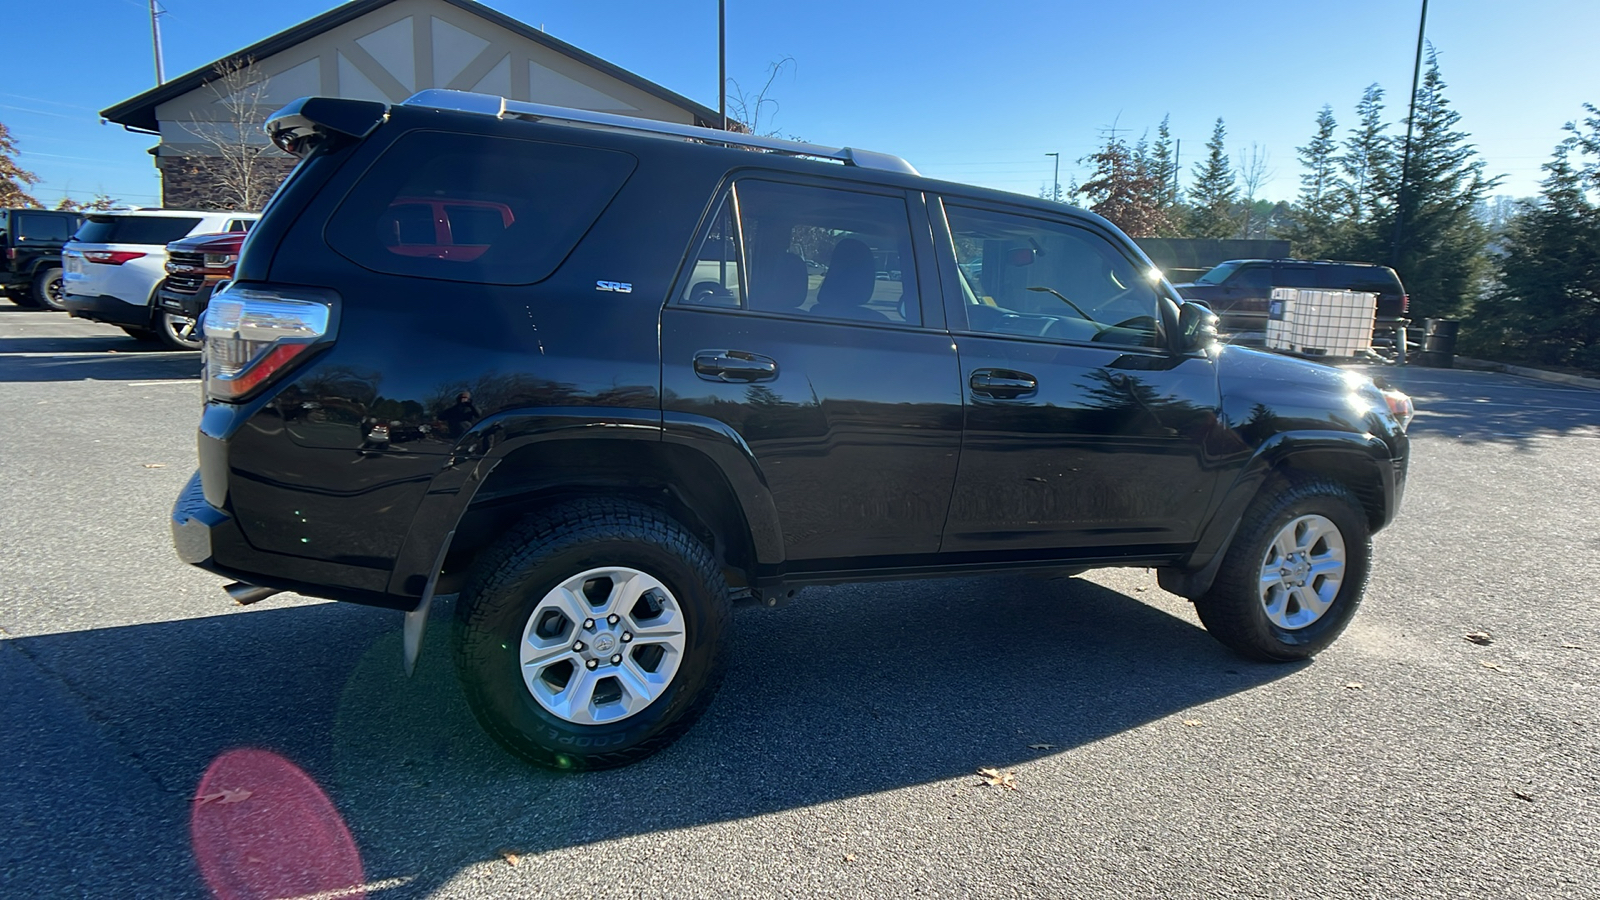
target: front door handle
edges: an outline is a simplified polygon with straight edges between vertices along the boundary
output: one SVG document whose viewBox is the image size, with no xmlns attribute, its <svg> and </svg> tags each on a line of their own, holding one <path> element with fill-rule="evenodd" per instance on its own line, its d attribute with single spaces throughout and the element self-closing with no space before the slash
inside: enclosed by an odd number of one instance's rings
<svg viewBox="0 0 1600 900">
<path fill-rule="evenodd" d="M 739 350 L 704 350 L 695 354 L 693 364 L 696 375 L 704 380 L 728 383 L 746 383 L 775 380 L 779 371 L 776 361 L 767 357 Z"/>
<path fill-rule="evenodd" d="M 988 368 L 975 370 L 968 381 L 974 395 L 996 399 L 1012 399 L 1034 394 L 1037 390 L 1037 380 L 1030 374 L 1009 370 Z"/>
</svg>

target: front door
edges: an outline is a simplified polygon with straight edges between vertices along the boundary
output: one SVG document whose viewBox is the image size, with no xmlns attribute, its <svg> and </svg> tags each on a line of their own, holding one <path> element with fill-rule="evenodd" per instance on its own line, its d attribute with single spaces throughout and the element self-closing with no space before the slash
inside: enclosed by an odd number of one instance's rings
<svg viewBox="0 0 1600 900">
<path fill-rule="evenodd" d="M 1214 363 L 1203 355 L 1173 354 L 1165 345 L 1175 309 L 1147 265 L 1105 234 L 1074 222 L 946 201 L 947 234 L 939 238 L 947 284 L 952 284 L 947 309 L 958 352 L 966 400 L 964 443 L 943 551 L 1177 546 L 1194 540 L 1216 482 L 1203 448 L 1218 424 L 1219 398 Z"/>
<path fill-rule="evenodd" d="M 662 314 L 663 407 L 668 431 L 697 420 L 733 431 L 754 456 L 777 511 L 786 559 L 793 568 L 826 568 L 822 560 L 937 552 L 961 441 L 961 401 L 956 356 L 948 334 L 927 320 L 942 318 L 925 213 L 901 191 L 841 190 L 805 182 L 746 177 L 726 191 L 682 285 Z"/>
</svg>

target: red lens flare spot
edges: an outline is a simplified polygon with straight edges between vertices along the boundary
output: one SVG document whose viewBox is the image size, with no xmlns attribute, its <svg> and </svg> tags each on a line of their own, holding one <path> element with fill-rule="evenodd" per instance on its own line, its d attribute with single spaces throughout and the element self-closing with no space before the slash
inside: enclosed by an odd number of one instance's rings
<svg viewBox="0 0 1600 900">
<path fill-rule="evenodd" d="M 363 870 L 358 849 L 339 812 L 314 780 L 285 758 L 266 750 L 240 749 L 222 754 L 208 767 L 191 798 L 191 846 L 205 882 L 214 896 L 223 900 L 264 900 L 314 895 L 365 898 Z"/>
</svg>

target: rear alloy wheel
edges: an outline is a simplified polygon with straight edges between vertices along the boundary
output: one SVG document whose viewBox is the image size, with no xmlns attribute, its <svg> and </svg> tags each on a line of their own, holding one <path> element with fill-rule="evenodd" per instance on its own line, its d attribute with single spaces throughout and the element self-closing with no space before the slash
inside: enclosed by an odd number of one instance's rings
<svg viewBox="0 0 1600 900">
<path fill-rule="evenodd" d="M 201 349 L 203 344 L 198 331 L 198 323 L 196 319 L 161 311 L 157 313 L 155 337 L 165 348 L 182 351 Z"/>
<path fill-rule="evenodd" d="M 1308 478 L 1268 485 L 1251 505 L 1208 593 L 1195 601 L 1197 613 L 1213 636 L 1242 656 L 1264 661 L 1291 661 L 1309 658 L 1332 643 L 1350 622 L 1362 599 L 1370 564 L 1370 541 L 1366 513 L 1348 489 L 1336 482 Z"/>
<path fill-rule="evenodd" d="M 717 562 L 704 543 L 660 510 L 625 499 L 594 499 L 566 504 L 528 517 L 479 561 L 457 602 L 454 644 L 456 667 L 472 712 L 487 732 L 510 751 L 539 765 L 566 770 L 610 768 L 637 761 L 669 745 L 691 726 L 707 706 L 720 681 L 730 613 L 728 591 Z"/>
<path fill-rule="evenodd" d="M 61 311 L 65 309 L 62 269 L 58 266 L 52 266 L 36 271 L 30 289 L 30 296 L 35 306 Z"/>
</svg>

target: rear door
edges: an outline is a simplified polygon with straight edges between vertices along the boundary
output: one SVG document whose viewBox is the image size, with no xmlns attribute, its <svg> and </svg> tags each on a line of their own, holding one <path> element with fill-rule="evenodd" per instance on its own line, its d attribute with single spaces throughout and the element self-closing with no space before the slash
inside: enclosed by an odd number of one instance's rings
<svg viewBox="0 0 1600 900">
<path fill-rule="evenodd" d="M 947 314 L 960 357 L 961 381 L 966 397 L 964 444 L 942 550 L 1040 551 L 1043 556 L 1105 548 L 1185 544 L 1194 540 L 1216 480 L 1204 448 L 1217 427 L 1219 399 L 1214 362 L 1202 354 L 1177 354 L 1166 349 L 1166 330 L 1174 326 L 1176 309 L 1151 267 L 1111 236 L 1071 218 L 954 200 L 943 205 L 949 231 L 936 238 L 949 291 Z"/>
<path fill-rule="evenodd" d="M 955 350 L 942 327 L 938 285 L 920 194 L 752 174 L 724 190 L 661 321 L 663 405 L 669 439 L 692 441 L 701 433 L 732 434 L 754 459 L 776 506 L 787 561 L 824 569 L 826 559 L 932 553 L 938 550 L 961 441 L 961 402 Z"/>
</svg>

